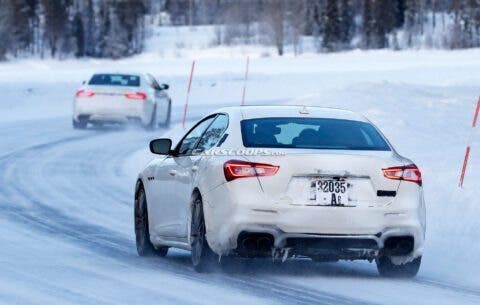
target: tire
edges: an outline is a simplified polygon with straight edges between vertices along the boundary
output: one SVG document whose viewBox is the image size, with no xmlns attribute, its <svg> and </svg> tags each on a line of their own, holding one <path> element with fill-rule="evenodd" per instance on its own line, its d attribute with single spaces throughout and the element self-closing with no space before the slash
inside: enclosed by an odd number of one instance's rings
<svg viewBox="0 0 480 305">
<path fill-rule="evenodd" d="M 145 126 L 145 129 L 148 130 L 152 131 L 155 130 L 158 124 L 157 123 L 157 108 L 156 103 L 152 112 L 152 116 L 151 120 L 149 124 Z"/>
<path fill-rule="evenodd" d="M 416 276 L 420 268 L 422 256 L 416 258 L 412 261 L 404 264 L 398 265 L 393 264 L 390 257 L 386 256 L 382 256 L 377 258 L 376 262 L 378 271 L 380 275 L 384 277 L 397 278 L 412 278 Z"/>
<path fill-rule="evenodd" d="M 167 117 L 165 122 L 158 125 L 163 128 L 168 128 L 170 126 L 171 120 L 171 100 L 169 100 L 169 102 L 167 112 Z"/>
<path fill-rule="evenodd" d="M 86 129 L 87 125 L 87 121 L 83 119 L 81 119 L 78 121 L 77 121 L 74 119 L 72 119 L 72 125 L 74 129 Z"/>
<path fill-rule="evenodd" d="M 163 257 L 167 255 L 168 251 L 168 247 L 161 247 L 156 249 L 151 242 L 150 239 L 147 204 L 145 193 L 143 186 L 141 186 L 137 193 L 135 200 L 134 216 L 135 226 L 136 245 L 138 256 L 149 256 L 158 255 Z"/>
<path fill-rule="evenodd" d="M 192 215 L 191 230 L 191 258 L 194 269 L 198 272 L 206 272 L 211 270 L 215 263 L 215 254 L 210 248 L 207 242 L 206 236 L 205 221 L 203 211 L 203 206 L 202 201 L 200 195 L 195 195 L 193 203 Z"/>
<path fill-rule="evenodd" d="M 101 129 L 104 128 L 104 123 L 102 122 L 95 122 L 91 124 L 94 126 L 93 127 L 97 129 Z"/>
</svg>

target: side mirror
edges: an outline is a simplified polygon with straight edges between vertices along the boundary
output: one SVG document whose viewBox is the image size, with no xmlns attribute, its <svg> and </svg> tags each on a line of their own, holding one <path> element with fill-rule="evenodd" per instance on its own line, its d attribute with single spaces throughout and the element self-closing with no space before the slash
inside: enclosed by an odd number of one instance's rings
<svg viewBox="0 0 480 305">
<path fill-rule="evenodd" d="M 161 139 L 156 139 L 151 141 L 149 147 L 150 145 L 150 151 L 155 154 L 162 155 L 168 155 L 171 151 L 172 142 L 171 139 L 163 138 Z"/>
<path fill-rule="evenodd" d="M 160 87 L 161 90 L 168 90 L 169 89 L 169 85 L 167 84 L 161 84 Z"/>
</svg>

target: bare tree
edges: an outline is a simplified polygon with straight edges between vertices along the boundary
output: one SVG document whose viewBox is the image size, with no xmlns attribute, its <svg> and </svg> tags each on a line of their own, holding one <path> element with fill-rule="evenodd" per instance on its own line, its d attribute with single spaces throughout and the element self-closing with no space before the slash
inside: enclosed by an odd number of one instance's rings
<svg viewBox="0 0 480 305">
<path fill-rule="evenodd" d="M 270 27 L 272 34 L 272 40 L 277 49 L 278 55 L 282 56 L 284 53 L 285 26 L 284 22 L 286 13 L 286 0 L 267 0 L 266 5 L 266 9 L 268 13 L 265 18 L 267 23 Z"/>
<path fill-rule="evenodd" d="M 306 23 L 307 11 L 308 0 L 289 0 L 287 3 L 287 20 L 286 20 L 290 40 L 293 46 L 294 54 L 297 55 L 302 52 L 301 47 L 301 37 L 305 32 Z"/>
<path fill-rule="evenodd" d="M 305 36 L 312 37 L 318 52 L 344 50 L 352 47 L 371 48 L 394 48 L 428 46 L 456 48 L 480 47 L 480 0 L 187 0 L 0 0 L 0 32 L 2 40 L 0 47 L 0 57 L 39 54 L 43 57 L 44 50 L 49 50 L 52 57 L 72 56 L 113 57 L 117 58 L 142 52 L 145 38 L 145 15 L 152 21 L 166 15 L 174 26 L 207 24 L 215 26 L 216 44 L 266 44 L 275 46 L 279 55 L 284 55 L 287 46 L 291 46 L 295 55 L 302 52 L 302 42 Z"/>
</svg>

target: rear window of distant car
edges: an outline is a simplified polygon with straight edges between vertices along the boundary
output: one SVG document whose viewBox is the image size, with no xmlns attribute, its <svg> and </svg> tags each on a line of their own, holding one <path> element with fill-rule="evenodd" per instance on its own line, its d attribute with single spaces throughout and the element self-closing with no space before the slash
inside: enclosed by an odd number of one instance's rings
<svg viewBox="0 0 480 305">
<path fill-rule="evenodd" d="M 135 75 L 113 74 L 94 74 L 88 84 L 91 85 L 98 85 L 117 86 L 140 87 L 140 77 Z"/>
<path fill-rule="evenodd" d="M 366 150 L 389 151 L 391 150 L 385 139 L 383 137 L 372 124 L 365 122 L 341 119 L 319 118 L 313 118 L 282 117 L 278 118 L 264 118 L 241 120 L 241 128 L 244 147 L 274 148 L 292 148 L 315 149 L 350 150 Z"/>
</svg>

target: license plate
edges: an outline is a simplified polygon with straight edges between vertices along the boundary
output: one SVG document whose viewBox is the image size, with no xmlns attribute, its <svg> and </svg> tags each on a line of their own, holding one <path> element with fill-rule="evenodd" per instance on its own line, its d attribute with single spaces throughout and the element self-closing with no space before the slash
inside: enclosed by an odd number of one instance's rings
<svg viewBox="0 0 480 305">
<path fill-rule="evenodd" d="M 347 183 L 345 180 L 329 179 L 321 179 L 314 182 L 315 190 L 315 200 L 316 204 L 321 205 L 343 206 L 348 204 Z"/>
</svg>

